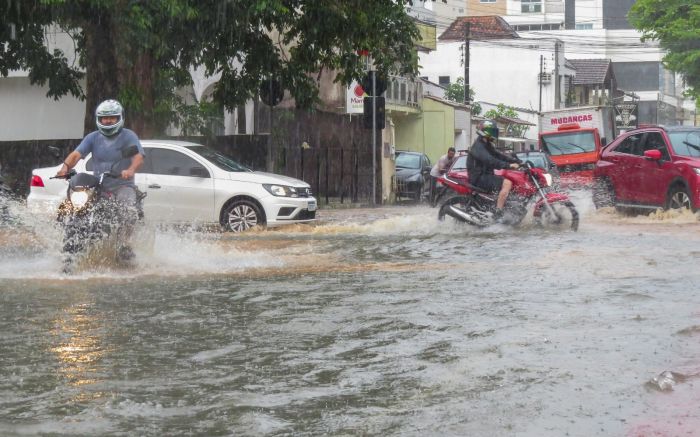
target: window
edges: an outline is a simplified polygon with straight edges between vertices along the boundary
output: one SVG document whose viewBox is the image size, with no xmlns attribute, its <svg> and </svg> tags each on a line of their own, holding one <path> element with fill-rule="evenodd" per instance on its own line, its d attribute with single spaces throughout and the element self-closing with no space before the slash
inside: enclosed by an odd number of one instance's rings
<svg viewBox="0 0 700 437">
<path fill-rule="evenodd" d="M 181 153 L 172 150 L 157 148 L 150 148 L 148 153 L 153 174 L 169 175 L 174 176 L 192 176 L 196 174 L 200 177 L 210 177 L 209 172 L 199 163 L 193 159 Z M 206 172 L 206 176 L 202 175 Z"/>
<path fill-rule="evenodd" d="M 496 3 L 496 0 L 480 0 L 480 3 Z"/>
<path fill-rule="evenodd" d="M 662 159 L 666 160 L 670 160 L 670 155 L 667 147 L 663 137 L 660 132 L 648 132 L 644 146 L 644 151 L 651 150 L 659 150 L 662 155 Z"/>
<path fill-rule="evenodd" d="M 669 132 L 669 135 L 671 143 L 676 155 L 692 157 L 700 157 L 700 131 L 696 130 L 691 131 L 677 131 Z"/>
<path fill-rule="evenodd" d="M 575 25 L 575 29 L 578 30 L 589 30 L 593 29 L 593 24 L 591 23 L 578 23 Z"/>
<path fill-rule="evenodd" d="M 614 152 L 640 156 L 643 154 L 641 148 L 641 144 L 642 134 L 634 134 L 636 135 L 631 135 L 623 140 L 614 150 Z"/>
<path fill-rule="evenodd" d="M 521 0 L 521 13 L 542 13 L 542 0 Z"/>
<path fill-rule="evenodd" d="M 439 76 L 438 81 L 439 79 L 439 85 L 444 86 L 448 86 L 450 83 L 450 76 Z"/>
<path fill-rule="evenodd" d="M 549 24 L 532 24 L 512 25 L 513 29 L 517 31 L 530 31 L 553 30 L 560 30 L 563 23 L 551 23 Z"/>
</svg>

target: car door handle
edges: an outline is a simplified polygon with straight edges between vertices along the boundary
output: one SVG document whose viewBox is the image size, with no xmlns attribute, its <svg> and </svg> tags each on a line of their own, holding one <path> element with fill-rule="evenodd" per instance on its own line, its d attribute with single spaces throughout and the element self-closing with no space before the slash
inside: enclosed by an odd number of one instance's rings
<svg viewBox="0 0 700 437">
<path fill-rule="evenodd" d="M 148 188 L 156 189 L 160 189 L 161 187 L 160 185 L 156 184 L 152 184 L 148 185 Z"/>
</svg>

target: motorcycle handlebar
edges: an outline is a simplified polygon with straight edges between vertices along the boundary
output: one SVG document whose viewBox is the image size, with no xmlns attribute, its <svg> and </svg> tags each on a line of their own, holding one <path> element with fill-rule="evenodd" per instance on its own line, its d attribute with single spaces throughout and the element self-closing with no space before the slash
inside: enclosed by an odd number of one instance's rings
<svg viewBox="0 0 700 437">
<path fill-rule="evenodd" d="M 49 178 L 52 179 L 63 179 L 67 180 L 71 178 L 72 176 L 76 175 L 76 171 L 73 169 L 72 169 L 67 173 L 61 176 L 57 175 Z"/>
</svg>

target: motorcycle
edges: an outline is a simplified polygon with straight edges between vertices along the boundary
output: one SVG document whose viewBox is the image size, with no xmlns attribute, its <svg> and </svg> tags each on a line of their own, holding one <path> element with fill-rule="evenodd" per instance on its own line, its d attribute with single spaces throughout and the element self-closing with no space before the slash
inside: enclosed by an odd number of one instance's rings
<svg viewBox="0 0 700 437">
<path fill-rule="evenodd" d="M 531 210 L 536 222 L 543 226 L 563 227 L 568 225 L 574 231 L 578 229 L 579 214 L 567 194 L 548 191 L 552 184 L 552 176 L 526 160 L 518 170 L 500 170 L 495 173 L 512 181 L 513 186 L 506 201 L 505 210 L 502 223 L 514 226 L 519 224 Z M 437 179 L 454 193 L 440 204 L 438 219 L 443 221 L 447 215 L 459 221 L 478 227 L 485 227 L 495 223 L 496 202 L 498 193 L 486 191 L 470 184 L 445 175 Z"/>
<path fill-rule="evenodd" d="M 102 188 L 106 178 L 121 178 L 121 173 L 114 170 L 122 161 L 117 161 L 108 172 L 101 174 L 99 178 L 89 173 L 78 173 L 72 170 L 65 175 L 52 177 L 52 179 L 69 179 L 66 199 L 58 206 L 57 221 L 63 225 L 63 251 L 65 255 L 63 269 L 64 273 L 71 273 L 77 257 L 91 249 L 97 247 L 97 243 L 109 243 L 116 248 L 113 260 L 118 264 L 128 264 L 134 256 L 123 235 L 129 227 L 134 225 L 133 215 L 121 203 L 116 200 L 113 193 Z M 139 221 L 143 219 L 142 203 L 146 195 L 137 189 L 137 212 Z M 132 157 L 139 152 L 136 145 L 125 149 L 122 153 L 122 160 Z"/>
</svg>

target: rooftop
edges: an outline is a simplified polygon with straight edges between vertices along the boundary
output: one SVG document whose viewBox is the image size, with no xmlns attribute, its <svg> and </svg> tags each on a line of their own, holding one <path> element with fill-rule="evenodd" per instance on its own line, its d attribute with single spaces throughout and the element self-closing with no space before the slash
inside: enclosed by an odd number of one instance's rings
<svg viewBox="0 0 700 437">
<path fill-rule="evenodd" d="M 605 84 L 611 73 L 612 75 L 611 63 L 611 59 L 567 59 L 567 63 L 570 63 L 576 71 L 573 81 L 573 85 L 588 85 Z"/>
<path fill-rule="evenodd" d="M 467 17 L 459 17 L 437 38 L 441 41 L 465 41 L 466 24 L 469 23 L 470 31 L 470 38 L 475 40 L 492 39 L 514 39 L 519 37 L 513 28 L 500 16 L 471 16 Z"/>
</svg>

